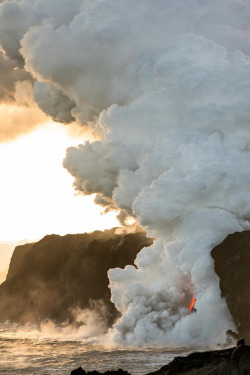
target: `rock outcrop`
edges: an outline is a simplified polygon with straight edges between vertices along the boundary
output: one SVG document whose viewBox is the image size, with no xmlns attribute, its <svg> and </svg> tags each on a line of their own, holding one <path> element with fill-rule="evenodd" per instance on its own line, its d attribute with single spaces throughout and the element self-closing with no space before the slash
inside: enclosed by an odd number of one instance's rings
<svg viewBox="0 0 250 375">
<path fill-rule="evenodd" d="M 28 243 L 26 244 L 17 246 L 15 249 L 15 251 L 13 253 L 9 267 L 8 274 L 8 279 L 10 279 L 16 275 L 21 268 L 23 264 L 23 260 L 25 256 L 33 246 L 33 243 Z"/>
<path fill-rule="evenodd" d="M 90 371 L 86 372 L 86 371 L 81 368 L 83 367 L 79 367 L 71 372 L 71 375 L 131 375 L 128 372 L 121 369 L 115 370 L 107 371 L 103 373 L 101 373 L 98 371 Z"/>
<path fill-rule="evenodd" d="M 171 362 L 167 365 L 163 367 L 159 370 L 147 375 L 230 375 L 235 369 L 237 372 L 237 362 L 231 359 L 233 348 L 228 349 L 205 352 L 199 352 L 193 353 L 185 357 L 177 357 Z"/>
<path fill-rule="evenodd" d="M 211 253 L 214 260 L 214 267 L 216 272 L 220 279 L 220 287 L 222 296 L 224 296 L 237 328 L 240 336 L 245 338 L 247 344 L 250 345 L 250 231 L 246 231 L 244 232 L 231 234 L 219 245 L 214 248 Z"/>
<path fill-rule="evenodd" d="M 242 355 L 242 356 L 236 358 L 232 358 L 232 355 L 234 348 L 227 349 L 193 353 L 185 357 L 177 357 L 172 361 L 158 370 L 146 375 L 238 375 L 249 374 L 248 369 L 250 369 L 250 357 Z M 81 367 L 72 371 L 70 375 L 103 375 L 97 371 L 85 372 Z M 124 371 L 120 369 L 116 371 L 108 371 L 103 374 L 107 375 L 130 375 Z M 250 347 L 245 347 L 248 352 Z"/>
<path fill-rule="evenodd" d="M 57 323 L 61 323 L 65 321 L 74 322 L 74 316 L 73 309 L 78 308 L 94 308 L 96 301 L 101 301 L 105 307 L 103 314 L 109 326 L 119 314 L 110 300 L 111 295 L 108 285 L 107 271 L 111 268 L 119 267 L 123 268 L 128 264 L 133 264 L 136 255 L 143 247 L 148 246 L 152 243 L 152 239 L 146 238 L 145 233 L 121 234 L 116 234 L 116 229 L 102 231 L 98 231 L 88 234 L 67 235 L 62 237 L 58 235 L 45 236 L 40 242 L 17 247 L 12 257 L 6 281 L 0 287 L 0 321 L 18 322 L 23 324 L 29 322 L 36 323 L 49 319 Z"/>
</svg>

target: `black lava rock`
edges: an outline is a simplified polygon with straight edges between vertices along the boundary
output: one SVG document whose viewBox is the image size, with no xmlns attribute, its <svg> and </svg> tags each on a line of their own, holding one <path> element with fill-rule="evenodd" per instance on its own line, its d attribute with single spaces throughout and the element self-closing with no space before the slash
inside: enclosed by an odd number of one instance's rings
<svg viewBox="0 0 250 375">
<path fill-rule="evenodd" d="M 128 372 L 121 369 L 115 370 L 110 370 L 103 373 L 101 373 L 95 370 L 94 371 L 90 371 L 86 372 L 86 371 L 81 368 L 83 367 L 79 367 L 71 372 L 71 375 L 131 375 Z"/>
</svg>

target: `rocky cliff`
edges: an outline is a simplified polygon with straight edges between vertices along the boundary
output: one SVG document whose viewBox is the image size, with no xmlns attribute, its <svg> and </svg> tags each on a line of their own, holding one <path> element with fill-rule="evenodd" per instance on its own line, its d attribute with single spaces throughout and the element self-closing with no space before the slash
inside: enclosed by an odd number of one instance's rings
<svg viewBox="0 0 250 375">
<path fill-rule="evenodd" d="M 244 347 L 243 351 L 239 357 L 236 353 L 235 348 L 231 348 L 220 350 L 193 353 L 185 357 L 177 357 L 172 361 L 158 370 L 146 375 L 246 375 L 250 373 L 250 362 L 249 347 Z M 116 371 L 108 371 L 104 373 L 101 373 L 97 371 L 93 371 L 87 372 L 80 367 L 72 371 L 70 375 L 129 375 L 128 373 L 120 369 Z"/>
<path fill-rule="evenodd" d="M 238 362 L 231 359 L 231 355 L 233 351 L 233 348 L 228 349 L 205 352 L 201 352 L 193 353 L 185 357 L 177 357 L 171 362 L 168 365 L 164 366 L 159 370 L 147 375 L 229 375 L 233 374 L 238 375 Z"/>
<path fill-rule="evenodd" d="M 8 275 L 8 279 L 10 279 L 16 275 L 21 268 L 23 263 L 23 260 L 25 256 L 33 246 L 33 243 L 28 243 L 26 244 L 17 246 L 15 249 L 15 250 L 12 255 L 11 261 L 9 266 Z"/>
<path fill-rule="evenodd" d="M 31 322 L 40 322 L 49 318 L 59 324 L 65 321 L 74 322 L 73 309 L 78 308 L 93 308 L 95 301 L 102 301 L 105 307 L 105 316 L 108 320 L 108 324 L 112 324 L 117 315 L 116 309 L 110 301 L 110 291 L 108 287 L 107 271 L 111 268 L 119 267 L 123 268 L 128 264 L 133 264 L 136 255 L 142 248 L 151 244 L 153 240 L 146 238 L 145 233 L 124 234 L 118 235 L 114 229 L 102 232 L 98 231 L 89 234 L 66 235 L 62 237 L 57 235 L 46 236 L 39 242 L 16 247 L 11 260 L 8 276 L 6 280 L 0 287 L 0 321 L 9 321 L 22 323 Z"/>
<path fill-rule="evenodd" d="M 240 337 L 244 337 L 249 346 L 250 343 L 250 231 L 231 234 L 219 245 L 213 249 L 211 254 L 214 259 L 214 267 L 216 272 L 220 279 L 220 287 L 222 295 L 226 298 L 227 304 L 235 322 Z"/>
</svg>

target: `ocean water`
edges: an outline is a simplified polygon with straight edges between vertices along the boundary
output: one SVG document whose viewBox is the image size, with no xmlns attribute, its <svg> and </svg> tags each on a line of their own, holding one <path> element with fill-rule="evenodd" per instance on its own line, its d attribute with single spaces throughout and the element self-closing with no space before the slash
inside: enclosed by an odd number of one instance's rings
<svg viewBox="0 0 250 375">
<path fill-rule="evenodd" d="M 156 370 L 165 365 L 178 355 L 185 355 L 191 352 L 191 348 L 187 349 L 170 350 L 160 349 L 129 350 L 108 349 L 97 343 L 79 339 L 69 340 L 68 338 L 64 340 L 62 336 L 53 337 L 53 334 L 45 334 L 32 328 L 19 328 L 6 324 L 0 326 L 0 374 L 17 375 L 70 375 L 71 371 L 80 366 L 87 371 L 96 370 L 103 372 L 108 370 L 121 368 L 135 375 L 145 374 Z"/>
</svg>

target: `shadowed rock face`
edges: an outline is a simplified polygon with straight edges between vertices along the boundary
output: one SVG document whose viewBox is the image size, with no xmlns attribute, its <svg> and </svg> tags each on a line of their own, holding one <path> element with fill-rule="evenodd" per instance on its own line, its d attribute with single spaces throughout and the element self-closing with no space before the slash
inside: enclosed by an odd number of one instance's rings
<svg viewBox="0 0 250 375">
<path fill-rule="evenodd" d="M 62 237 L 57 235 L 46 236 L 39 242 L 22 246 L 18 246 L 15 250 L 11 260 L 10 269 L 6 280 L 0 287 L 0 321 L 9 321 L 22 323 L 31 322 L 38 322 L 49 319 L 59 323 L 66 321 L 73 322 L 74 317 L 71 311 L 75 308 L 93 308 L 93 301 L 103 300 L 105 307 L 105 313 L 108 317 L 108 324 L 112 324 L 118 313 L 114 306 L 110 301 L 110 291 L 108 287 L 107 271 L 111 268 L 119 267 L 123 268 L 128 264 L 133 264 L 136 255 L 142 248 L 151 244 L 153 240 L 146 238 L 145 233 L 125 234 L 119 235 L 115 234 L 115 229 L 103 232 L 97 231 L 90 234 L 67 235 Z"/>
<path fill-rule="evenodd" d="M 109 370 L 103 373 L 101 373 L 98 371 L 87 371 L 87 372 L 80 367 L 76 369 L 71 372 L 71 375 L 132 375 L 126 371 L 122 370 L 123 369 L 113 370 Z"/>
<path fill-rule="evenodd" d="M 33 244 L 34 243 L 29 243 L 24 245 L 18 246 L 16 247 L 11 259 L 11 262 L 9 266 L 8 275 L 8 279 L 9 279 L 16 275 L 21 267 L 22 267 L 23 261 L 24 258 L 27 253 L 32 248 Z"/>
<path fill-rule="evenodd" d="M 146 375 L 246 375 L 250 373 L 250 357 L 249 355 L 250 347 L 244 347 L 244 349 L 239 351 L 242 353 L 236 355 L 236 351 L 240 348 L 230 348 L 219 350 L 192 353 L 184 357 L 175 357 L 173 361 L 162 367 L 158 370 Z M 101 373 L 97 371 L 93 371 L 87 372 L 80 367 L 72 371 L 70 375 L 131 375 L 128 373 L 120 369 L 116 371 L 108 371 L 104 373 Z"/>
<path fill-rule="evenodd" d="M 249 346 L 250 342 L 250 231 L 231 234 L 219 245 L 213 249 L 211 253 L 214 260 L 214 269 L 220 279 L 220 287 L 222 295 L 226 298 L 227 304 L 237 327 L 240 337 L 244 337 Z"/>
<path fill-rule="evenodd" d="M 168 365 L 164 366 L 159 370 L 147 375 L 229 375 L 234 374 L 233 371 L 236 370 L 235 374 L 239 374 L 237 371 L 237 365 L 236 361 L 230 360 L 233 348 L 229 349 L 212 351 L 208 352 L 203 352 L 193 353 L 185 357 L 177 357 L 171 362 Z"/>
</svg>

